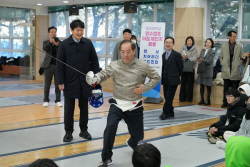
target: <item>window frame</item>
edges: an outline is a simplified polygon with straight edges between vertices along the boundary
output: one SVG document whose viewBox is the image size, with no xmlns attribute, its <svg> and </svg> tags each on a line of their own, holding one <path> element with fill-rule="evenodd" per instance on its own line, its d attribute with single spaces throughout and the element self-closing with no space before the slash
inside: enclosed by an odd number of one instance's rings
<svg viewBox="0 0 250 167">
<path fill-rule="evenodd" d="M 111 54 L 109 54 L 109 43 L 112 42 L 116 42 L 121 41 L 124 39 L 122 38 L 109 38 L 108 35 L 108 24 L 109 6 L 105 6 L 106 10 L 105 15 L 105 35 L 104 37 L 96 38 L 91 37 L 90 39 L 88 36 L 88 13 L 88 7 L 86 7 L 84 8 L 85 12 L 85 23 L 84 21 L 85 27 L 85 32 L 83 36 L 83 37 L 88 38 L 92 41 L 105 41 L 105 54 L 97 54 L 98 58 L 105 58 L 105 67 L 107 67 L 108 66 L 108 62 L 111 57 L 111 61 L 113 57 L 113 55 Z M 69 29 L 69 12 L 67 11 L 63 11 L 61 12 L 66 12 L 66 37 L 60 37 L 60 40 L 64 40 L 65 39 L 69 36 L 71 35 Z M 154 12 L 154 18 L 153 22 L 157 22 L 157 18 L 158 4 L 152 3 L 153 4 Z M 132 14 L 126 14 L 128 15 L 128 19 L 127 20 L 128 26 L 127 28 L 131 29 L 132 27 Z M 168 3 L 173 3 L 173 33 L 174 35 L 175 19 L 175 4 L 174 2 L 170 2 Z M 51 22 L 51 14 L 50 12 L 49 18 L 50 22 L 50 26 L 53 26 Z M 140 38 L 137 38 L 137 42 L 139 43 L 140 42 Z"/>
<path fill-rule="evenodd" d="M 250 43 L 250 39 L 242 39 L 242 35 L 243 17 L 243 0 L 238 0 L 239 2 L 239 6 L 238 11 L 239 9 L 238 18 L 238 26 L 237 37 L 236 42 L 242 45 L 243 47 L 243 44 L 248 44 Z M 211 5 L 211 0 L 208 0 L 207 2 L 207 6 L 206 10 L 207 10 L 206 14 L 207 14 L 205 18 L 207 18 L 204 30 L 205 30 L 204 41 L 208 38 L 211 38 L 210 33 L 210 23 Z M 219 39 L 212 37 L 215 43 L 223 44 L 227 42 L 228 42 L 229 39 L 227 38 L 223 39 Z M 248 51 L 244 51 L 244 53 L 246 52 L 250 52 Z"/>
</svg>

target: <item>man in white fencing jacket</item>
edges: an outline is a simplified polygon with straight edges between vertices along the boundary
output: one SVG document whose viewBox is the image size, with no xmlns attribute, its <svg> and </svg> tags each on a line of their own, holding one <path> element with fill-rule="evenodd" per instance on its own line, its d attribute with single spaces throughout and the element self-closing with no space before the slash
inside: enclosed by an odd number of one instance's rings
<svg viewBox="0 0 250 167">
<path fill-rule="evenodd" d="M 127 141 L 127 145 L 129 145 L 133 150 L 137 146 L 138 142 L 144 138 L 143 119 L 142 94 L 144 92 L 146 92 L 155 87 L 160 81 L 160 77 L 156 71 L 145 61 L 135 58 L 134 57 L 136 50 L 136 46 L 132 41 L 128 40 L 121 41 L 120 48 L 121 59 L 116 61 L 111 62 L 109 66 L 105 69 L 95 75 L 93 72 L 89 72 L 86 78 L 88 84 L 92 85 L 96 83 L 100 83 L 106 80 L 113 75 L 114 81 L 113 87 L 114 89 L 113 94 L 113 98 L 108 101 L 111 103 L 107 120 L 107 124 L 106 128 L 104 132 L 104 147 L 102 151 L 102 160 L 98 166 L 99 167 L 105 167 L 112 164 L 112 160 L 111 158 L 113 154 L 112 150 L 119 121 L 122 119 L 127 123 L 128 129 L 131 136 Z M 145 83 L 146 76 L 150 79 L 149 82 Z"/>
</svg>

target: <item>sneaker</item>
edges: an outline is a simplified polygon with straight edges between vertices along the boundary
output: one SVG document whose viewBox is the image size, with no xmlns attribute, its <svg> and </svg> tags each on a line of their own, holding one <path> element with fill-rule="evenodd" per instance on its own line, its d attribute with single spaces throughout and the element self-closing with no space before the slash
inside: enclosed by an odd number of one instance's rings
<svg viewBox="0 0 250 167">
<path fill-rule="evenodd" d="M 225 142 L 220 140 L 221 141 L 217 141 L 216 144 L 218 147 L 224 150 L 225 150 L 226 144 Z"/>
<path fill-rule="evenodd" d="M 85 138 L 83 139 L 88 139 L 88 140 L 92 139 L 92 138 L 88 131 L 81 131 L 79 135 L 79 136 Z"/>
<path fill-rule="evenodd" d="M 44 102 L 43 105 L 43 107 L 48 107 L 49 105 L 49 103 L 48 102 Z"/>
<path fill-rule="evenodd" d="M 211 136 L 213 137 L 209 137 L 208 140 L 211 144 L 216 144 L 217 141 L 219 141 L 223 140 L 218 137 Z"/>
<path fill-rule="evenodd" d="M 111 159 L 109 159 L 107 160 L 103 161 L 105 162 L 101 161 L 98 165 L 98 167 L 106 167 L 112 165 L 113 163 Z"/>
<path fill-rule="evenodd" d="M 63 106 L 61 102 L 56 102 L 55 105 L 59 107 L 62 107 Z"/>
</svg>

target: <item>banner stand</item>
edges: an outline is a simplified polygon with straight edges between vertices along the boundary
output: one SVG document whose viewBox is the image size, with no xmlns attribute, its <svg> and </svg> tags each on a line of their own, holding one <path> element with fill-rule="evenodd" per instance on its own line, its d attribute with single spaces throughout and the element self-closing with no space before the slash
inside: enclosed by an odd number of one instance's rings
<svg viewBox="0 0 250 167">
<path fill-rule="evenodd" d="M 163 98 L 160 96 L 159 98 L 147 97 L 148 98 L 144 99 L 144 103 L 153 103 L 158 104 L 162 102 L 163 102 Z"/>
<path fill-rule="evenodd" d="M 165 29 L 165 23 L 161 22 L 143 22 L 141 27 L 141 31 L 140 52 L 140 59 L 147 62 L 161 77 L 162 67 L 162 55 L 164 51 L 164 47 Z M 146 103 L 155 103 L 157 104 L 163 102 L 163 99 L 160 97 L 161 83 L 160 81 L 154 88 L 144 93 L 143 92 L 143 97 L 148 97 L 143 101 Z M 147 77 L 145 83 L 146 83 L 150 80 Z"/>
</svg>

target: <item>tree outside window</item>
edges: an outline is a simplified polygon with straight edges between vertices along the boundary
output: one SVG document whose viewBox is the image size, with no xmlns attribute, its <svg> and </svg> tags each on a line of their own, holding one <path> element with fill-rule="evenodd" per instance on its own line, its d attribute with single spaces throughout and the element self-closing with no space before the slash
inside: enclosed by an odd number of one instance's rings
<svg viewBox="0 0 250 167">
<path fill-rule="evenodd" d="M 227 2 L 223 1 L 211 0 L 211 9 L 210 28 L 210 37 L 214 37 L 213 36 L 217 39 L 223 39 L 227 38 L 227 35 L 228 31 L 233 30 L 237 32 L 238 30 L 238 25 L 239 1 L 236 0 Z"/>
</svg>

